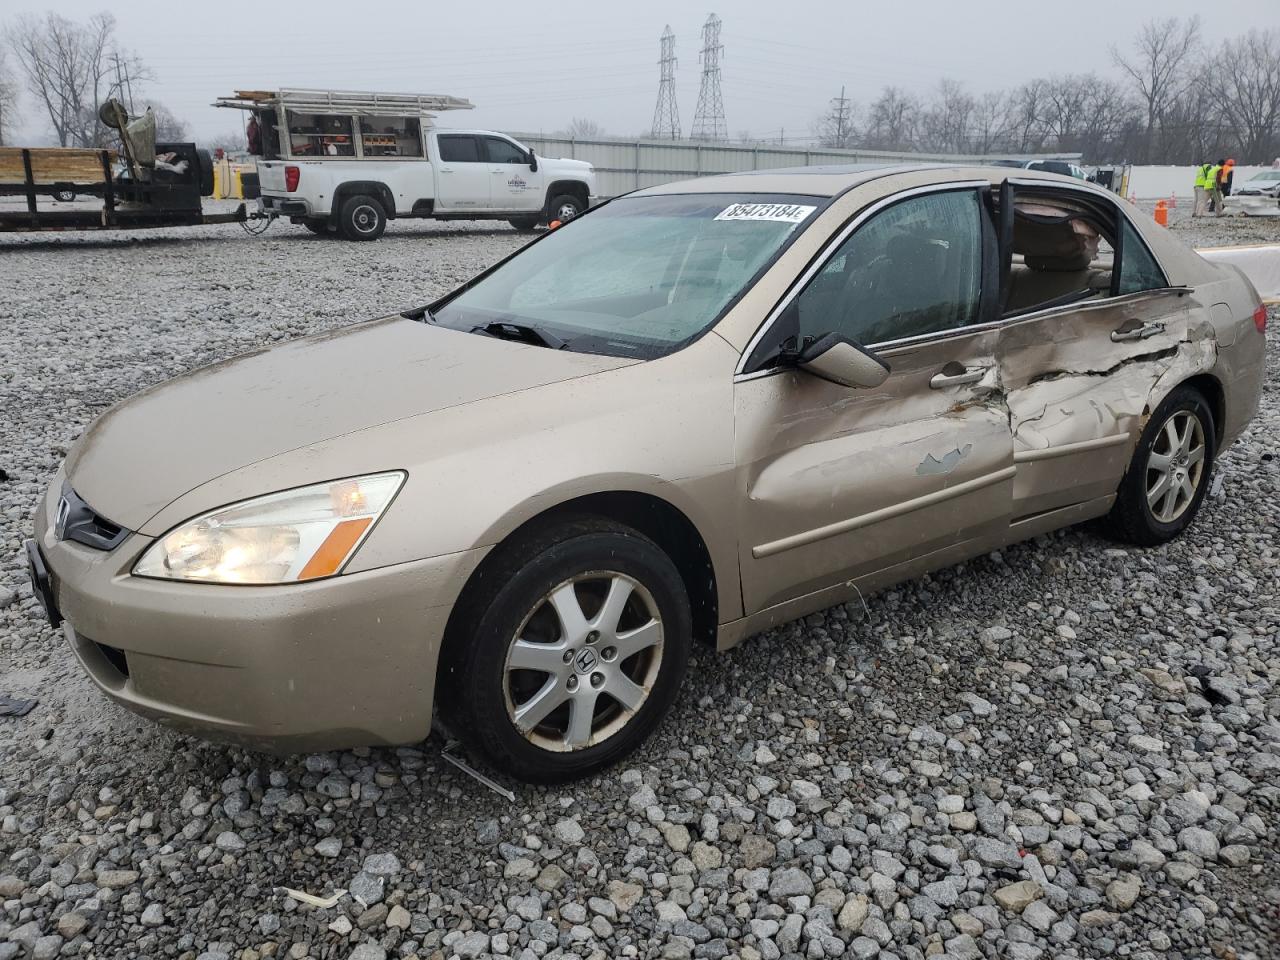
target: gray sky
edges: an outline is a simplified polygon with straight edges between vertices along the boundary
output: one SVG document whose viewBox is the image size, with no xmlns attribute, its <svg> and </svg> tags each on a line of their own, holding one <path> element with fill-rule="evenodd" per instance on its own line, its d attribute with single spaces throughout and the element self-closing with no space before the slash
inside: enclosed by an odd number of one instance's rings
<svg viewBox="0 0 1280 960">
<path fill-rule="evenodd" d="M 649 130 L 658 88 L 658 37 L 668 22 L 676 34 L 677 90 L 683 132 L 688 133 L 698 103 L 700 28 L 712 9 L 723 19 L 723 96 L 729 133 L 749 131 L 756 137 L 805 137 L 844 83 L 856 104 L 864 105 L 887 83 L 925 94 L 944 76 L 959 79 L 975 94 L 1053 73 L 1111 70 L 1108 43 L 1127 44 L 1142 22 L 1154 16 L 1187 16 L 1206 8 L 1193 0 L 1136 0 L 1105 4 L 1021 4 L 1007 0 L 910 0 L 900 3 L 833 0 L 744 0 L 693 5 L 663 0 L 624 4 L 602 0 L 455 0 L 451 2 L 380 2 L 376 0 L 274 0 L 250 4 L 184 4 L 166 0 L 51 0 L 46 7 L 77 20 L 107 8 L 117 17 L 119 42 L 146 61 L 155 77 L 147 92 L 189 123 L 197 140 L 239 126 L 241 113 L 208 107 L 213 98 L 239 89 L 301 86 L 459 95 L 473 100 L 477 110 L 442 115 L 440 124 L 552 133 L 576 116 L 595 120 L 611 133 L 630 135 Z M 1252 27 L 1280 27 L 1280 5 L 1274 0 L 1215 0 L 1204 38 L 1214 43 Z M 29 138 L 48 133 L 48 125 L 27 98 L 20 128 Z M 45 3 L 5 0 L 0 25 L 11 11 L 43 11 Z"/>
</svg>

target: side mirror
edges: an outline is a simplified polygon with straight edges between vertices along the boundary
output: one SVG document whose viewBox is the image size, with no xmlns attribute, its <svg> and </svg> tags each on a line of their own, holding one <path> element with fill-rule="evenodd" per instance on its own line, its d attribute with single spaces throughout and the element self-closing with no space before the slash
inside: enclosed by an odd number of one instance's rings
<svg viewBox="0 0 1280 960">
<path fill-rule="evenodd" d="M 840 385 L 852 388 L 874 388 L 884 383 L 890 372 L 890 366 L 877 355 L 837 333 L 829 333 L 812 342 L 801 352 L 796 361 L 798 367 L 815 376 Z"/>
<path fill-rule="evenodd" d="M 529 154 L 529 165 L 531 172 L 536 172 L 538 169 L 538 163 L 536 155 L 533 149 L 530 147 Z"/>
</svg>

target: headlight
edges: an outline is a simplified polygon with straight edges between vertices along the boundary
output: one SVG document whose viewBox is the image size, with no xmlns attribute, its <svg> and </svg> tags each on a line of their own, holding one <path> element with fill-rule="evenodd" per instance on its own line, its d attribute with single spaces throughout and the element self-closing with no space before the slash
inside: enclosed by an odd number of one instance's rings
<svg viewBox="0 0 1280 960">
<path fill-rule="evenodd" d="M 407 475 L 400 471 L 341 480 L 294 489 L 230 505 L 183 523 L 152 545 L 134 567 L 133 574 L 146 577 L 233 584 L 274 584 L 310 580 L 338 574 L 398 491 Z"/>
</svg>

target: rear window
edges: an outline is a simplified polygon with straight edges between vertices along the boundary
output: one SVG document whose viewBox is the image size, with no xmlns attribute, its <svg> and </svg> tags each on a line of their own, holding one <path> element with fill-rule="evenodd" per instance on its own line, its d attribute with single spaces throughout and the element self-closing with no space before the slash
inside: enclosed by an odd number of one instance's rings
<svg viewBox="0 0 1280 960">
<path fill-rule="evenodd" d="M 439 137 L 440 160 L 448 162 L 480 162 L 476 138 L 471 136 L 453 135 L 443 135 Z"/>
</svg>

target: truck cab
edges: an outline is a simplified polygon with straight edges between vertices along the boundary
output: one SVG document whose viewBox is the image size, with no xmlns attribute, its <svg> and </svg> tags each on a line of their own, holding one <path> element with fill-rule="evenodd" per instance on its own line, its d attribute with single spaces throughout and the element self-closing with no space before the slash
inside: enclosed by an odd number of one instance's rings
<svg viewBox="0 0 1280 960">
<path fill-rule="evenodd" d="M 471 107 L 467 101 L 437 96 L 366 94 L 292 90 L 269 93 L 242 92 L 217 104 L 253 110 L 250 150 L 257 152 L 263 210 L 284 215 L 318 233 L 335 232 L 351 240 L 372 240 L 381 235 L 389 219 L 407 217 L 443 219 L 506 219 L 519 229 L 532 229 L 540 222 L 568 219 L 585 211 L 595 200 L 595 174 L 590 164 L 576 160 L 544 158 L 508 135 L 486 130 L 437 128 L 433 122 L 436 110 Z"/>
</svg>

